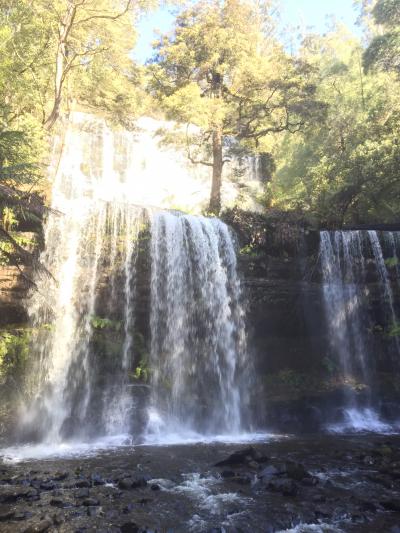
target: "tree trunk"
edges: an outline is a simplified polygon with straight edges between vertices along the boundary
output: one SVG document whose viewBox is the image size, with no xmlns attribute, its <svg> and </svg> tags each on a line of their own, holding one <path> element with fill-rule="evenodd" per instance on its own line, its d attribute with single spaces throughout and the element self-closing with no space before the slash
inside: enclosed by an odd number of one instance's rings
<svg viewBox="0 0 400 533">
<path fill-rule="evenodd" d="M 219 214 L 221 207 L 221 195 L 222 177 L 223 159 L 222 132 L 221 128 L 216 128 L 213 132 L 212 140 L 213 144 L 212 152 L 213 152 L 212 181 L 211 193 L 209 207 L 209 211 L 215 215 Z"/>
<path fill-rule="evenodd" d="M 77 7 L 69 0 L 66 12 L 60 24 L 58 31 L 58 43 L 55 64 L 54 93 L 54 99 L 52 109 L 44 123 L 46 130 L 51 130 L 59 116 L 62 100 L 63 85 L 68 71 L 68 65 L 66 64 L 67 52 L 67 43 L 68 37 L 74 23 Z"/>
</svg>

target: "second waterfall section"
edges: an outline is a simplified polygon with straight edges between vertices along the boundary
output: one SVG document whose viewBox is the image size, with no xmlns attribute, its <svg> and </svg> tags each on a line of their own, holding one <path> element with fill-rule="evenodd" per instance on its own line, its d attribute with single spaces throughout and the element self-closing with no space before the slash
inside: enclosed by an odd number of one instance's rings
<svg viewBox="0 0 400 533">
<path fill-rule="evenodd" d="M 391 403 L 386 400 L 386 387 L 398 370 L 400 363 L 399 329 L 400 311 L 398 300 L 400 281 L 399 273 L 400 239 L 400 232 L 368 230 L 370 231 L 322 231 L 320 237 L 320 257 L 321 261 L 323 297 L 329 346 L 328 351 L 330 364 L 335 368 L 343 383 L 344 405 L 343 416 L 344 428 L 386 430 L 380 419 L 391 419 L 390 412 L 383 412 L 381 405 Z"/>
</svg>

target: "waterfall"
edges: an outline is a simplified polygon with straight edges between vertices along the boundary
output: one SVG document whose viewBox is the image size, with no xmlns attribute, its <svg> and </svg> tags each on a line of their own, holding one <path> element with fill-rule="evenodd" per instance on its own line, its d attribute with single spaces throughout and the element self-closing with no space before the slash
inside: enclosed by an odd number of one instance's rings
<svg viewBox="0 0 400 533">
<path fill-rule="evenodd" d="M 163 212 L 147 205 L 174 203 L 199 178 L 176 152 L 158 150 L 153 124 L 142 121 L 143 130 L 138 134 L 112 130 L 102 121 L 77 112 L 68 128 L 63 152 L 53 186 L 51 211 L 45 226 L 45 247 L 40 259 L 50 275 L 37 274 L 36 289 L 27 303 L 34 334 L 32 348 L 34 364 L 30 371 L 34 378 L 21 408 L 20 439 L 55 444 L 66 440 L 89 441 L 101 437 L 127 442 L 131 439 L 139 440 L 145 428 L 148 439 L 155 436 L 155 419 L 161 420 L 165 431 L 196 434 L 238 434 L 249 427 L 248 396 L 252 384 L 250 363 L 247 358 L 244 318 L 233 237 L 227 226 L 217 219 Z M 159 190 L 152 190 L 157 181 L 165 181 Z M 169 186 L 177 195 L 164 195 Z M 146 294 L 150 311 L 146 311 Z"/>
<path fill-rule="evenodd" d="M 159 431 L 180 434 L 189 434 L 198 431 L 204 434 L 239 434 L 249 422 L 245 414 L 247 403 L 246 397 L 251 386 L 250 363 L 247 359 L 246 340 L 243 309 L 241 303 L 240 283 L 237 275 L 235 250 L 231 234 L 225 224 L 216 219 L 160 213 L 153 217 L 151 246 L 152 266 L 151 293 L 151 344 L 152 390 L 150 422 L 148 429 L 149 438 L 157 438 Z"/>
<path fill-rule="evenodd" d="M 374 397 L 374 380 L 376 356 L 372 332 L 375 325 L 382 330 L 381 334 L 389 345 L 389 351 L 394 349 L 396 357 L 400 356 L 399 342 L 396 336 L 390 342 L 390 331 L 398 322 L 398 310 L 395 304 L 392 286 L 394 282 L 388 270 L 387 261 L 393 261 L 398 284 L 398 267 L 397 263 L 399 234 L 391 232 L 371 231 L 321 231 L 320 236 L 320 254 L 323 288 L 323 300 L 329 340 L 329 354 L 335 360 L 345 386 L 345 417 L 349 425 L 357 429 L 383 428 L 375 409 L 379 407 L 379 399 Z M 369 294 L 374 285 L 378 285 L 380 307 L 383 324 L 373 324 L 377 317 L 371 315 L 369 307 L 372 298 L 377 296 Z M 381 243 L 390 243 L 385 246 Z"/>
</svg>

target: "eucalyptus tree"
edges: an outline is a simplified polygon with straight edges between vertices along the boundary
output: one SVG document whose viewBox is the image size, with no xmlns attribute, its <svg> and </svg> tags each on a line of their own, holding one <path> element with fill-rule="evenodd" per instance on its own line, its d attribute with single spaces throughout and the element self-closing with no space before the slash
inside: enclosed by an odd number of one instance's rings
<svg viewBox="0 0 400 533">
<path fill-rule="evenodd" d="M 50 108 L 44 122 L 47 130 L 53 126 L 59 114 L 65 88 L 69 80 L 72 85 L 72 94 L 79 97 L 80 89 L 88 77 L 96 78 L 96 83 L 88 84 L 95 90 L 107 81 L 107 77 L 113 79 L 118 78 L 125 87 L 124 80 L 134 80 L 134 68 L 129 54 L 135 43 L 134 21 L 140 7 L 139 1 L 133 0 L 60 0 L 56 1 L 40 0 L 36 5 L 35 10 L 39 10 L 54 37 L 53 63 L 52 68 L 53 88 Z M 121 90 L 116 96 L 124 98 Z"/>
<path fill-rule="evenodd" d="M 10 209 L 14 210 L 17 219 L 42 215 L 43 207 L 39 207 L 40 201 L 36 193 L 43 193 L 46 157 L 49 152 L 49 134 L 61 113 L 68 109 L 68 102 L 73 99 L 86 109 L 99 111 L 114 121 L 127 124 L 138 111 L 140 100 L 138 86 L 140 75 L 130 55 L 136 38 L 135 22 L 140 11 L 151 4 L 144 0 L 3 0 L 0 4 L 0 216 L 0 231 L 8 243 L 5 252 L 11 242 L 15 252 L 18 248 L 4 220 Z"/>
<path fill-rule="evenodd" d="M 227 138 L 234 138 L 243 145 L 254 149 L 258 148 L 262 139 L 271 134 L 287 131 L 295 132 L 305 126 L 315 115 L 323 110 L 323 106 L 314 100 L 315 87 L 310 81 L 311 72 L 309 66 L 288 56 L 275 37 L 271 2 L 259 3 L 255 1 L 227 0 L 203 0 L 182 11 L 177 18 L 172 32 L 162 36 L 155 45 L 155 54 L 150 63 L 151 89 L 161 103 L 168 117 L 183 123 L 196 125 L 201 130 L 201 143 L 208 157 L 200 159 L 193 157 L 188 149 L 189 159 L 212 167 L 212 182 L 209 209 L 212 213 L 218 213 L 221 206 L 221 189 L 224 160 L 224 143 Z"/>
</svg>

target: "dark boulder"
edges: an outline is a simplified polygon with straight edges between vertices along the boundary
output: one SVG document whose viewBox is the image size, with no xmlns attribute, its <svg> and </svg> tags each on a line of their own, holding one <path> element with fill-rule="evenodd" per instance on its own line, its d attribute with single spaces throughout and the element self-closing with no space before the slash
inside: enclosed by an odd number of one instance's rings
<svg viewBox="0 0 400 533">
<path fill-rule="evenodd" d="M 253 461 L 257 463 L 266 462 L 268 459 L 260 454 L 256 449 L 252 447 L 248 447 L 241 450 L 236 451 L 230 455 L 227 459 L 220 461 L 213 466 L 219 467 L 228 466 L 236 466 L 247 465 Z"/>
</svg>

